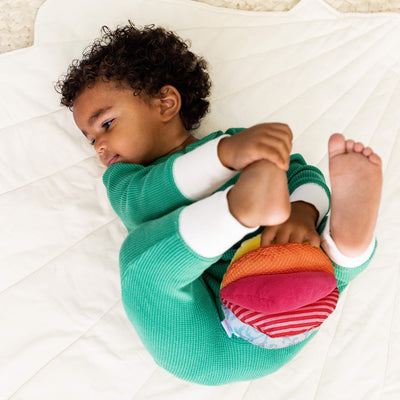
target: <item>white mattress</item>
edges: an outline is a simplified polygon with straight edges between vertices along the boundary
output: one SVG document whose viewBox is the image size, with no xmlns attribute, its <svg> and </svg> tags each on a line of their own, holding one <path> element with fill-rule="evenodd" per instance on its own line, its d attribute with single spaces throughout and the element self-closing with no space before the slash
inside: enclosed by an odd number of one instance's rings
<svg viewBox="0 0 400 400">
<path fill-rule="evenodd" d="M 400 140 L 400 14 L 339 14 L 320 0 L 304 0 L 288 13 L 241 12 L 180 0 L 67 0 L 49 0 L 41 7 L 36 22 L 34 47 L 0 55 L 0 207 L 1 211 L 0 256 L 0 399 L 54 400 L 230 399 L 322 399 L 400 399 L 400 269 L 399 256 L 400 218 Z M 71 113 L 60 106 L 53 85 L 69 64 L 99 32 L 101 25 L 125 24 L 129 18 L 139 25 L 150 23 L 161 24 L 192 40 L 193 49 L 208 59 L 213 80 L 212 111 L 197 134 L 199 138 L 213 130 L 252 125 L 261 121 L 288 122 L 294 133 L 294 150 L 327 173 L 327 139 L 332 132 L 340 132 L 373 147 L 384 161 L 384 185 L 377 232 L 379 246 L 373 262 L 346 290 L 336 310 L 316 336 L 290 363 L 274 374 L 252 382 L 243 382 L 217 387 L 207 387 L 183 382 L 158 367 L 144 348 L 124 312 L 120 295 L 118 253 L 126 231 L 110 207 L 101 178 L 104 170 L 84 137 L 74 125 Z"/>
</svg>

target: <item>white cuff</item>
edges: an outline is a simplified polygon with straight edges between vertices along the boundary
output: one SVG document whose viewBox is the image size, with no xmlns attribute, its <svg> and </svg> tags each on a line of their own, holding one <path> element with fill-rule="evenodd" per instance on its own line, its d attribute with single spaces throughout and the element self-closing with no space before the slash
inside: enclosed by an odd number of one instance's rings
<svg viewBox="0 0 400 400">
<path fill-rule="evenodd" d="M 173 168 L 173 176 L 177 187 L 186 198 L 194 200 L 202 199 L 214 192 L 230 179 L 234 177 L 238 172 L 225 167 L 221 162 L 218 156 L 218 144 L 221 139 L 231 135 L 223 135 L 206 143 L 187 153 L 179 157 L 174 161 Z"/>
<path fill-rule="evenodd" d="M 319 213 L 318 222 L 317 220 L 316 226 L 318 227 L 324 217 L 329 209 L 329 199 L 324 189 L 320 185 L 312 183 L 308 183 L 300 186 L 290 195 L 290 202 L 303 201 L 312 204 L 316 208 Z"/>
<path fill-rule="evenodd" d="M 222 254 L 246 235 L 257 230 L 259 227 L 250 228 L 246 227 L 233 217 L 229 210 L 227 195 L 232 186 L 221 192 L 216 192 L 211 196 L 196 202 L 184 208 L 179 217 L 179 230 L 182 237 L 186 244 L 195 252 L 204 257 L 210 258 L 218 256 Z"/>
<path fill-rule="evenodd" d="M 360 266 L 369 260 L 374 250 L 376 241 L 375 236 L 366 250 L 362 255 L 355 257 L 349 257 L 342 254 L 337 247 L 330 233 L 330 216 L 329 216 L 324 230 L 321 235 L 321 246 L 330 259 L 336 264 L 343 267 L 350 268 L 355 268 Z"/>
</svg>

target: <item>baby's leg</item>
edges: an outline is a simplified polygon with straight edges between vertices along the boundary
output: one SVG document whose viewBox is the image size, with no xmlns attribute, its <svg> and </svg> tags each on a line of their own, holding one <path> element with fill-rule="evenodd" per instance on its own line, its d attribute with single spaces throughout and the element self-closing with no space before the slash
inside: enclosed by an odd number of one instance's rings
<svg viewBox="0 0 400 400">
<path fill-rule="evenodd" d="M 242 224 L 248 227 L 253 227 L 261 225 L 275 225 L 280 224 L 287 220 L 290 214 L 290 203 L 287 180 L 285 171 L 279 168 L 267 160 L 260 160 L 246 167 L 242 172 L 237 182 L 229 192 L 228 197 L 229 209 L 233 216 Z"/>
<path fill-rule="evenodd" d="M 337 247 L 342 254 L 348 257 L 357 257 L 364 253 L 372 243 L 377 218 L 382 186 L 382 163 L 380 157 L 374 153 L 371 149 L 351 140 L 345 140 L 342 134 L 335 134 L 330 137 L 328 146 L 329 156 L 329 168 L 332 191 L 330 226 L 331 235 Z"/>
</svg>

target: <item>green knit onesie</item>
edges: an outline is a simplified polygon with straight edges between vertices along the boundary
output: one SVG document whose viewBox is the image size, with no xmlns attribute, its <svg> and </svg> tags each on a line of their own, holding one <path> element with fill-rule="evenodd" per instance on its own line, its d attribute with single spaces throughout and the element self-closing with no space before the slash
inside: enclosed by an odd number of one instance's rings
<svg viewBox="0 0 400 400">
<path fill-rule="evenodd" d="M 316 333 L 299 344 L 280 349 L 265 349 L 254 345 L 234 335 L 230 339 L 221 324 L 224 317 L 221 309 L 219 295 L 220 285 L 230 261 L 243 238 L 217 256 L 207 257 L 200 255 L 188 245 L 182 236 L 180 216 L 183 210 L 190 212 L 197 200 L 186 198 L 178 188 L 174 179 L 173 166 L 177 158 L 224 134 L 234 135 L 243 129 L 231 129 L 226 132 L 218 131 L 170 155 L 162 157 L 148 166 L 124 163 L 116 163 L 108 168 L 103 177 L 111 205 L 129 231 L 120 251 L 120 267 L 122 300 L 127 315 L 144 345 L 158 365 L 181 379 L 205 385 L 218 385 L 232 382 L 257 379 L 275 371 L 291 360 Z M 296 154 L 291 156 L 290 166 L 287 174 L 289 193 L 304 184 L 313 183 L 322 187 L 330 200 L 329 190 L 322 174 L 317 168 L 307 165 L 302 156 Z M 357 268 L 347 269 L 334 265 L 339 291 L 343 291 L 347 284 L 367 266 L 367 262 Z M 235 183 L 238 178 L 238 174 L 216 190 L 221 192 Z M 208 228 L 211 234 L 214 228 L 211 223 Z M 326 215 L 319 227 L 323 227 L 326 220 Z M 191 228 L 196 231 L 197 225 Z"/>
</svg>

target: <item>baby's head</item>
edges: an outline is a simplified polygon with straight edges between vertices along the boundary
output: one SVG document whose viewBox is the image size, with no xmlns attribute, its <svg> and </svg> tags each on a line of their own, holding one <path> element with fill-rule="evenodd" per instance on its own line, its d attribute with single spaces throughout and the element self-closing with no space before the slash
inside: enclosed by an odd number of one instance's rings
<svg viewBox="0 0 400 400">
<path fill-rule="evenodd" d="M 211 86 L 205 60 L 189 51 L 187 44 L 174 33 L 160 27 L 150 26 L 138 28 L 130 22 L 127 26 L 112 31 L 106 27 L 102 27 L 102 37 L 98 39 L 84 52 L 81 60 L 73 60 L 65 77 L 57 82 L 56 89 L 61 95 L 61 104 L 73 111 L 75 122 L 98 152 L 102 162 L 107 166 L 120 161 L 146 165 L 160 157 L 181 148 L 182 142 L 191 138 L 190 131 L 198 126 L 201 118 L 207 113 L 209 106 L 207 99 Z"/>
</svg>

